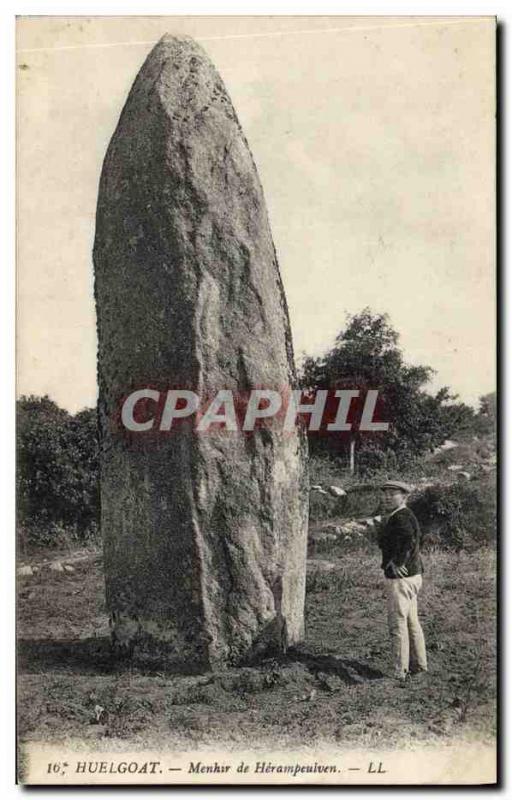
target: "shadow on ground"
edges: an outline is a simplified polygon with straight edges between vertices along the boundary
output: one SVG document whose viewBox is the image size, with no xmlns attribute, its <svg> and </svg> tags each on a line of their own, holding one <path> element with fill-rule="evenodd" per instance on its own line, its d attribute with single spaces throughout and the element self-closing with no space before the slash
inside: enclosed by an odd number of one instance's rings
<svg viewBox="0 0 512 800">
<path fill-rule="evenodd" d="M 120 670 L 125 670 L 128 665 L 145 674 L 156 674 L 189 675 L 212 672 L 210 670 L 191 670 L 189 665 L 182 662 L 142 659 L 129 659 L 118 657 L 113 651 L 109 636 L 55 641 L 22 639 L 18 641 L 18 669 L 20 674 L 36 674 L 50 671 L 77 672 L 81 674 L 98 675 L 108 675 Z M 289 650 L 287 654 L 270 660 L 277 666 L 285 667 L 299 662 L 314 674 L 321 673 L 335 676 L 348 684 L 358 684 L 365 681 L 383 678 L 384 674 L 364 663 L 353 659 L 345 659 L 341 656 L 314 652 L 304 647 L 294 647 Z M 259 664 L 251 663 L 250 668 L 266 667 L 270 659 L 266 658 Z M 249 668 L 245 664 L 242 669 Z"/>
</svg>

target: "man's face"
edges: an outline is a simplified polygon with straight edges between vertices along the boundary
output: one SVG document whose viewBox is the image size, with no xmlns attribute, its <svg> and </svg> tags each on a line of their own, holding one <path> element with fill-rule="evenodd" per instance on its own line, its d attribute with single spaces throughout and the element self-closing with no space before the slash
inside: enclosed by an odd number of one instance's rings
<svg viewBox="0 0 512 800">
<path fill-rule="evenodd" d="M 404 503 L 406 497 L 405 493 L 397 489 L 389 488 L 382 491 L 383 506 L 386 511 L 391 511 L 400 506 Z"/>
</svg>

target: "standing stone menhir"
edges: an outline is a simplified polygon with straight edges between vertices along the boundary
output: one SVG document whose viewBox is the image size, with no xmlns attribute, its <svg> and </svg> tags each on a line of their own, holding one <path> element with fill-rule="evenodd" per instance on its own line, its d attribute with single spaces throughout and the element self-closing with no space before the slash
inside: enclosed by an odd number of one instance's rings
<svg viewBox="0 0 512 800">
<path fill-rule="evenodd" d="M 101 446 L 101 523 L 104 540 L 107 602 L 115 645 L 131 653 L 169 658 L 196 668 L 239 663 L 271 647 L 293 645 L 303 638 L 307 512 L 307 484 L 304 434 L 297 429 L 285 434 L 277 428 L 260 429 L 251 434 L 221 430 L 197 433 L 191 419 L 169 433 L 127 434 L 118 420 L 122 400 L 137 387 L 189 388 L 209 398 L 220 388 L 244 393 L 253 387 L 284 389 L 294 383 L 295 376 L 288 315 L 262 192 L 252 157 L 224 85 L 203 50 L 190 39 L 165 36 L 153 49 L 135 80 L 104 160 L 97 210 L 94 262 L 99 345 L 98 363 Z"/>
</svg>

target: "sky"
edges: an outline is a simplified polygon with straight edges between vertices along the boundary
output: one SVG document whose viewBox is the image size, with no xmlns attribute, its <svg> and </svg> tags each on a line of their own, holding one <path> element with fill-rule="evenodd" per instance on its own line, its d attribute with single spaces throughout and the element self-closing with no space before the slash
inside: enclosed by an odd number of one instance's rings
<svg viewBox="0 0 512 800">
<path fill-rule="evenodd" d="M 233 102 L 256 163 L 264 191 L 288 303 L 296 355 L 319 355 L 329 348 L 349 315 L 368 307 L 389 314 L 408 363 L 427 364 L 437 370 L 430 390 L 447 385 L 470 405 L 495 388 L 495 100 L 494 19 L 487 17 L 87 17 L 20 18 L 17 27 L 17 394 L 47 394 L 71 412 L 96 404 L 96 337 L 91 256 L 98 185 L 103 158 L 131 84 L 150 49 L 165 32 L 191 35 L 202 44 L 220 73 Z"/>
</svg>

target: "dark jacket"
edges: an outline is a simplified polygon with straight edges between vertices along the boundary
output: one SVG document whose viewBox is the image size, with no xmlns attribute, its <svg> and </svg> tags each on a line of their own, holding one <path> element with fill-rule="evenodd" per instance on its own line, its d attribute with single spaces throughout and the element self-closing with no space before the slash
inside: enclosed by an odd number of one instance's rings
<svg viewBox="0 0 512 800">
<path fill-rule="evenodd" d="M 378 543 L 382 553 L 382 562 L 381 566 L 387 578 L 395 578 L 388 565 L 391 560 L 396 567 L 405 566 L 408 572 L 408 577 L 423 573 L 423 567 L 420 555 L 421 533 L 419 524 L 413 512 L 409 508 L 405 507 L 392 514 L 383 525 L 378 537 Z"/>
</svg>

